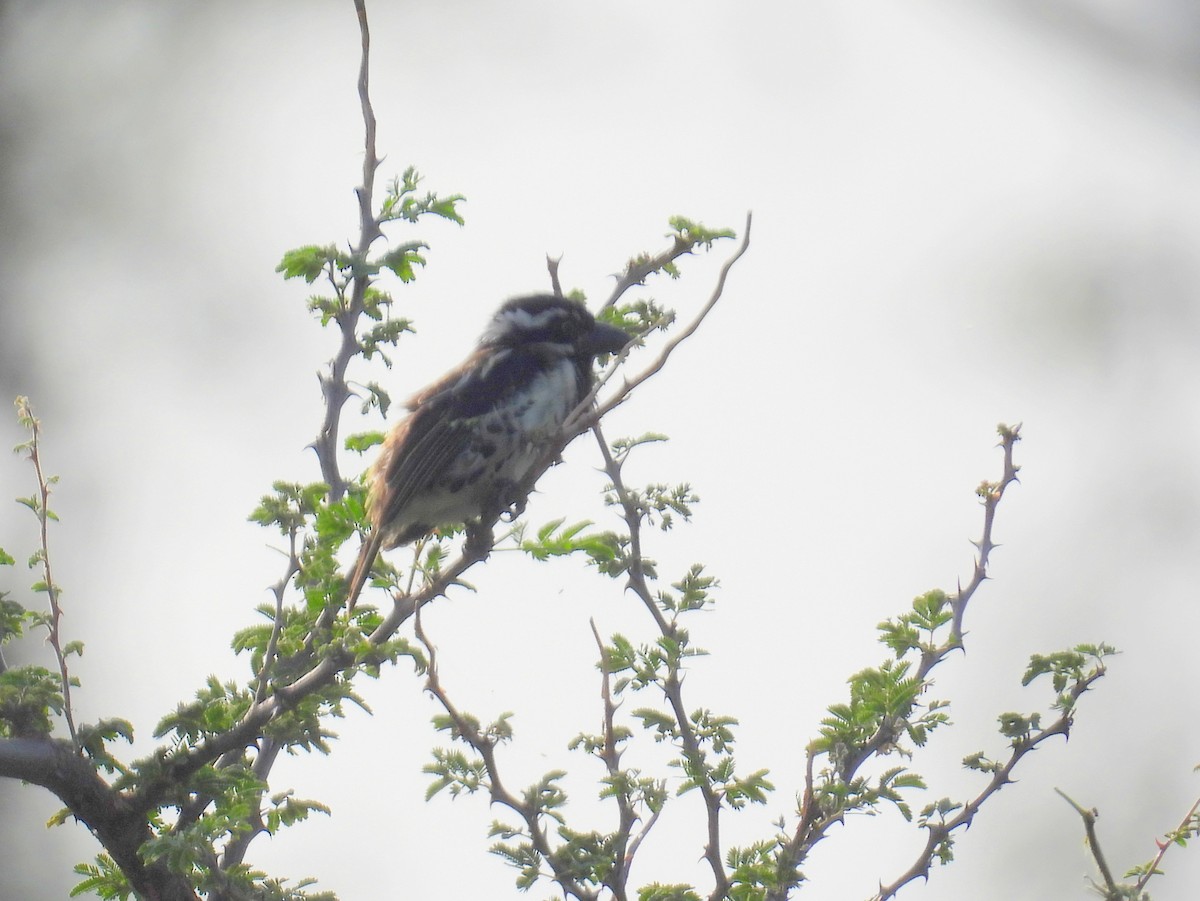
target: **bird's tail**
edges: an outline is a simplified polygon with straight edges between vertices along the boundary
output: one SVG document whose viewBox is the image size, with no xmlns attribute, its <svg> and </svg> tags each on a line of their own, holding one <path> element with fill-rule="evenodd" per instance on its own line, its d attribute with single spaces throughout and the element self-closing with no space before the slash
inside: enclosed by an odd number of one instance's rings
<svg viewBox="0 0 1200 901">
<path fill-rule="evenodd" d="M 382 538 L 382 530 L 377 528 L 362 545 L 353 571 L 348 583 L 347 602 L 347 613 L 352 612 L 369 576 L 371 569 L 380 549 Z"/>
</svg>

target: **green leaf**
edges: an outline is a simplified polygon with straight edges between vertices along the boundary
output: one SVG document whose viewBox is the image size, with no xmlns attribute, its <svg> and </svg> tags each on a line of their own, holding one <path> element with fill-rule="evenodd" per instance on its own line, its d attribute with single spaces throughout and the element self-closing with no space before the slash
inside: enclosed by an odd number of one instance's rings
<svg viewBox="0 0 1200 901">
<path fill-rule="evenodd" d="M 50 734 L 52 727 L 52 716 L 61 715 L 64 709 L 60 678 L 43 667 L 27 666 L 11 668 L 0 673 L 0 737 L 44 737 Z"/>
<path fill-rule="evenodd" d="M 1000 733 L 1009 738 L 1015 743 L 1028 739 L 1040 726 L 1040 713 L 1035 712 L 1027 716 L 1016 713 L 1008 712 L 1002 714 L 998 717 Z"/>
<path fill-rule="evenodd" d="M 71 889 L 69 895 L 73 898 L 88 893 L 92 893 L 107 901 L 125 901 L 135 895 L 125 876 L 112 858 L 104 853 L 96 856 L 96 865 L 86 864 L 79 864 L 74 867 L 75 874 L 87 877 Z"/>
<path fill-rule="evenodd" d="M 640 720 L 644 729 L 648 731 L 653 730 L 655 741 L 661 741 L 668 738 L 675 739 L 679 737 L 678 728 L 675 718 L 670 714 L 651 708 L 640 708 L 633 711 L 631 715 Z"/>
<path fill-rule="evenodd" d="M 627 302 L 599 311 L 598 320 L 619 327 L 631 335 L 643 339 L 653 332 L 666 332 L 674 322 L 676 317 L 675 311 L 664 307 L 652 300 L 641 299 L 633 302 Z M 648 262 L 650 257 L 646 257 L 642 262 Z"/>
<path fill-rule="evenodd" d="M 390 369 L 390 359 L 383 353 L 382 348 L 396 345 L 403 334 L 413 332 L 410 320 L 394 318 L 385 320 L 364 331 L 358 340 L 364 358 L 370 359 L 378 353 Z"/>
<path fill-rule="evenodd" d="M 427 193 L 424 198 L 416 198 L 416 190 L 422 178 L 411 165 L 404 173 L 402 178 L 396 178 L 388 185 L 386 194 L 380 209 L 379 218 L 381 222 L 400 220 L 415 222 L 424 215 L 433 215 L 462 225 L 464 220 L 458 212 L 457 205 L 466 199 L 461 195 L 452 195 L 442 198 L 433 193 Z"/>
<path fill-rule="evenodd" d="M 403 282 L 411 282 L 415 277 L 415 266 L 425 266 L 426 262 L 425 257 L 417 251 L 429 248 L 424 242 L 409 242 L 391 250 L 379 258 L 377 263 L 380 268 L 386 268 L 390 270 Z"/>
<path fill-rule="evenodd" d="M 378 431 L 358 433 L 346 436 L 344 445 L 346 450 L 358 453 L 363 453 L 373 447 L 382 443 L 385 437 L 385 433 Z"/>
<path fill-rule="evenodd" d="M 653 883 L 638 890 L 638 901 L 701 901 L 700 895 L 696 893 L 693 887 L 685 884 L 667 884 Z"/>
<path fill-rule="evenodd" d="M 520 541 L 519 548 L 536 560 L 545 561 L 551 557 L 564 556 L 579 552 L 584 553 L 592 563 L 611 560 L 614 555 L 614 538 L 611 533 L 593 533 L 584 531 L 593 523 L 585 520 L 563 527 L 564 519 L 558 519 L 545 524 L 538 530 L 536 540 L 525 539 Z"/>
<path fill-rule="evenodd" d="M 622 462 L 634 448 L 647 444 L 668 442 L 669 438 L 664 434 L 652 432 L 647 432 L 635 438 L 622 438 L 611 442 L 611 449 L 614 457 L 618 462 Z"/>
<path fill-rule="evenodd" d="M 23 634 L 27 625 L 34 625 L 34 614 L 27 611 L 19 603 L 9 600 L 6 593 L 0 591 L 0 644 L 4 643 Z"/>
<path fill-rule="evenodd" d="M 963 758 L 963 766 L 967 768 L 989 774 L 995 773 L 1004 767 L 1002 764 L 989 758 L 982 752 L 976 752 Z"/>
<path fill-rule="evenodd" d="M 306 245 L 286 252 L 274 271 L 284 274 L 284 279 L 302 278 L 311 285 L 325 270 L 327 266 L 339 257 L 335 246 Z"/>
</svg>

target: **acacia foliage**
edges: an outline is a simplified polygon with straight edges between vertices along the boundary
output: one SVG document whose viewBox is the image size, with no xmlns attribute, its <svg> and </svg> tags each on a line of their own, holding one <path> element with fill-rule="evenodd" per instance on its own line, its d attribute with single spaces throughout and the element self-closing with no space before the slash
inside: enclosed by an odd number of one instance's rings
<svg viewBox="0 0 1200 901">
<path fill-rule="evenodd" d="M 953 858 L 956 841 L 1032 749 L 1071 728 L 1082 695 L 1102 676 L 1113 649 L 1100 643 L 1032 656 L 1023 681 L 1050 689 L 1037 710 L 999 713 L 997 748 L 968 755 L 962 765 L 979 774 L 979 790 L 969 798 L 930 798 L 916 760 L 921 749 L 950 723 L 947 702 L 933 695 L 935 669 L 964 643 L 967 606 L 988 575 L 995 512 L 1016 478 L 1019 427 L 1000 426 L 1001 476 L 978 487 L 983 523 L 971 579 L 953 592 L 933 588 L 878 628 L 884 659 L 849 678 L 846 697 L 831 705 L 807 746 L 804 783 L 778 791 L 767 770 L 736 760 L 737 716 L 711 709 L 684 689 L 692 667 L 718 666 L 693 639 L 699 612 L 713 609 L 720 585 L 708 566 L 698 562 L 679 573 L 661 576 L 648 546 L 691 518 L 699 498 L 689 483 L 629 484 L 626 461 L 662 435 L 608 439 L 602 418 L 658 373 L 721 297 L 728 272 L 748 246 L 750 220 L 708 296 L 682 321 L 646 293 L 656 277 L 680 278 L 685 258 L 734 241 L 734 232 L 673 217 L 665 249 L 631 255 L 611 294 L 598 305 L 601 317 L 634 335 L 638 349 L 609 363 L 595 394 L 569 421 L 545 465 L 571 440 L 590 430 L 604 462 L 612 522 L 510 522 L 491 547 L 464 543 L 460 529 L 448 528 L 418 545 L 403 568 L 385 561 L 375 568 L 370 602 L 346 614 L 342 546 L 361 540 L 365 527 L 362 478 L 342 475 L 342 457 L 367 452 L 383 437 L 377 431 L 340 435 L 351 396 L 387 416 L 392 399 L 377 381 L 366 378 L 353 393 L 346 375 L 351 364 L 384 365 L 413 331 L 390 292 L 415 280 L 429 251 L 423 240 L 395 240 L 375 251 L 385 232 L 436 217 L 462 224 L 460 196 L 427 192 L 413 167 L 391 180 L 376 203 L 374 125 L 368 90 L 368 35 L 363 4 L 357 2 L 363 42 L 359 87 L 365 130 L 363 179 L 359 186 L 360 234 L 354 244 L 314 243 L 284 253 L 278 272 L 313 287 L 305 305 L 317 324 L 338 335 L 338 351 L 321 371 L 322 407 L 315 447 L 320 476 L 309 483 L 275 483 L 250 516 L 282 540 L 286 561 L 273 597 L 231 641 L 249 669 L 241 681 L 210 680 L 161 719 L 154 732 L 162 744 L 147 757 L 127 761 L 120 751 L 134 730 L 123 718 L 76 724 L 72 708 L 70 662 L 83 645 L 62 635 L 50 543 L 54 478 L 43 471 L 40 426 L 27 400 L 17 399 L 36 491 L 20 500 L 37 524 L 29 565 L 46 606 L 33 611 L 0 591 L 0 644 L 40 631 L 49 636 L 50 666 L 8 667 L 0 656 L 0 775 L 50 789 L 65 805 L 55 823 L 77 819 L 94 832 L 106 851 L 80 867 L 77 891 L 107 898 L 332 899 L 309 878 L 294 881 L 260 872 L 245 862 L 254 839 L 328 811 L 322 802 L 271 788 L 272 767 L 281 752 L 331 752 L 331 726 L 349 704 L 364 706 L 355 686 L 404 660 L 424 675 L 424 687 L 442 706 L 434 725 L 446 735 L 426 767 L 430 796 L 485 793 L 502 813 L 488 828 L 494 854 L 515 869 L 518 890 L 552 883 L 565 898 L 654 901 L 784 899 L 798 894 L 811 850 L 850 815 L 892 812 L 925 834 L 925 843 L 908 869 L 879 886 L 881 901 Z M 645 634 L 595 634 L 601 689 L 599 728 L 580 731 L 570 746 L 600 765 L 597 795 L 614 813 L 605 829 L 573 817 L 561 770 L 548 772 L 520 790 L 508 789 L 497 750 L 514 740 L 509 714 L 487 722 L 458 706 L 438 674 L 437 650 L 422 628 L 419 614 L 498 548 L 517 550 L 534 566 L 552 558 L 576 557 L 618 594 L 626 590 L 645 613 Z M 637 883 L 635 865 L 665 806 L 690 793 L 703 801 L 693 841 L 710 874 L 706 883 Z M 782 796 L 796 798 L 791 810 L 755 841 L 732 847 L 722 837 L 729 817 Z M 1118 885 L 1103 866 L 1108 897 L 1138 897 L 1162 855 L 1130 872 L 1136 883 Z M 670 768 L 651 772 L 632 763 L 645 742 L 672 748 Z M 1169 841 L 1183 845 L 1198 829 L 1194 808 Z M 0 549 L 0 567 L 11 572 L 17 560 Z"/>
</svg>

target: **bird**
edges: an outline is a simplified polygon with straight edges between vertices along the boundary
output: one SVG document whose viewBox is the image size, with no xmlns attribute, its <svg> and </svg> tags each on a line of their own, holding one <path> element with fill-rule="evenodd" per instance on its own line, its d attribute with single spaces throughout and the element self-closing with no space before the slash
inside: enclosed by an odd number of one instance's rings
<svg viewBox="0 0 1200 901">
<path fill-rule="evenodd" d="M 533 472 L 556 441 L 569 414 L 586 399 L 594 383 L 593 361 L 600 355 L 618 353 L 632 340 L 626 330 L 598 321 L 583 303 L 557 295 L 537 294 L 510 298 L 495 312 L 472 353 L 458 366 L 411 397 L 405 405 L 409 413 L 390 430 L 367 477 L 366 510 L 370 528 L 348 582 L 347 607 L 352 612 L 379 552 L 414 542 L 442 525 L 468 523 L 487 530 L 506 509 L 521 511 Z"/>
</svg>

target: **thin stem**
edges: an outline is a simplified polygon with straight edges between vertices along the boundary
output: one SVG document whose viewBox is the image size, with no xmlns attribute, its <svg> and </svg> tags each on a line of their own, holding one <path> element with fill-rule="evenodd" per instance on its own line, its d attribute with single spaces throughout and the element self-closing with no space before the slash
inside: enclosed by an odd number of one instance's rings
<svg viewBox="0 0 1200 901">
<path fill-rule="evenodd" d="M 313 445 L 316 450 L 324 481 L 330 486 L 330 500 L 335 503 L 345 494 L 346 486 L 338 466 L 337 457 L 341 410 L 351 393 L 344 376 L 350 363 L 360 350 L 357 325 L 372 278 L 363 271 L 353 276 L 349 298 L 344 299 L 336 319 L 341 335 L 338 352 L 329 364 L 328 374 L 321 376 L 321 385 L 326 403 L 325 417 L 319 434 Z M 376 120 L 369 94 L 370 35 L 365 0 L 354 0 L 360 29 L 361 51 L 357 88 L 364 126 L 364 152 L 361 184 L 356 190 L 360 220 L 360 235 L 353 249 L 354 259 L 363 261 L 375 240 L 382 236 L 381 223 L 374 213 L 373 193 L 376 172 L 380 164 L 376 147 Z"/>
<path fill-rule="evenodd" d="M 453 722 L 456 731 L 463 741 L 477 753 L 483 762 L 487 776 L 486 786 L 492 802 L 508 808 L 522 818 L 532 846 L 544 861 L 553 861 L 553 852 L 546 832 L 541 823 L 541 814 L 535 805 L 518 799 L 503 785 L 496 756 L 496 742 L 494 738 L 482 734 L 474 722 L 463 714 L 451 700 L 441 682 L 438 670 L 436 647 L 429 639 L 422 625 L 418 605 L 414 621 L 414 634 L 423 647 L 427 658 L 426 689 L 441 705 Z M 584 886 L 566 872 L 555 869 L 552 876 L 566 896 L 573 896 L 584 901 L 597 901 L 597 894 Z"/>
<path fill-rule="evenodd" d="M 621 465 L 614 458 L 599 423 L 591 426 L 604 462 L 604 469 L 611 481 L 621 504 L 630 542 L 628 587 L 640 598 L 662 635 L 670 637 L 674 635 L 674 626 L 666 619 L 655 600 L 646 578 L 641 540 L 641 511 L 632 498 L 623 481 Z"/>
<path fill-rule="evenodd" d="M 983 482 L 977 490 L 985 509 L 983 530 L 980 540 L 975 543 L 978 553 L 971 581 L 965 589 L 960 588 L 952 602 L 953 622 L 950 639 L 950 647 L 961 648 L 963 631 L 962 625 L 968 603 L 981 584 L 986 580 L 990 556 L 995 547 L 992 535 L 996 510 L 1008 486 L 1017 481 L 1019 467 L 1014 464 L 1013 457 L 1015 445 L 1020 439 L 1020 424 L 1011 427 L 1003 426 L 999 428 L 1003 453 L 1003 472 L 1000 481 L 996 483 Z M 933 665 L 924 659 L 919 675 L 923 677 L 927 671 L 926 667 Z"/>
<path fill-rule="evenodd" d="M 605 881 L 613 893 L 614 901 L 626 901 L 626 884 L 634 847 L 630 840 L 633 827 L 638 818 L 631 803 L 627 792 L 622 790 L 615 793 L 615 798 L 618 808 L 618 825 L 613 855 L 613 871 Z M 603 705 L 603 730 L 604 746 L 599 755 L 615 785 L 621 776 L 620 764 L 621 752 L 617 745 L 615 718 L 617 707 L 612 696 L 610 665 L 603 641 L 593 619 L 589 619 L 589 624 L 599 651 L 602 675 L 601 694 Z"/>
<path fill-rule="evenodd" d="M 1139 878 L 1136 884 L 1136 889 L 1140 892 L 1145 886 L 1153 875 L 1160 872 L 1158 868 L 1168 849 L 1177 843 L 1173 841 L 1165 841 L 1158 840 L 1158 852 L 1147 870 Z M 1176 830 L 1175 834 L 1182 834 L 1191 827 L 1194 833 L 1197 827 L 1190 826 L 1195 820 L 1200 809 L 1200 799 L 1196 800 L 1185 816 Z"/>
<path fill-rule="evenodd" d="M 645 369 L 630 380 L 626 380 L 615 393 L 592 409 L 590 401 L 586 409 L 577 408 L 568 420 L 567 427 L 576 435 L 626 401 L 634 389 L 660 371 L 677 347 L 692 336 L 722 296 L 729 273 L 750 246 L 752 214 L 748 212 L 741 242 L 733 254 L 722 265 L 715 285 L 708 300 L 688 324 L 668 341 L 653 362 Z M 615 373 L 615 364 L 599 381 L 597 388 L 602 387 Z M 619 294 L 615 294 L 606 305 L 613 302 Z"/>
<path fill-rule="evenodd" d="M 649 276 L 664 269 L 680 257 L 692 253 L 697 244 L 688 240 L 677 234 L 672 246 L 652 257 L 641 260 L 630 260 L 624 273 L 619 276 L 617 282 L 609 296 L 601 306 L 601 310 L 613 306 L 630 288 L 644 283 Z M 743 239 L 743 247 L 748 244 L 748 233 Z M 750 214 L 748 212 L 746 232 L 749 231 Z"/>
<path fill-rule="evenodd" d="M 256 678 L 255 703 L 261 702 L 265 697 L 268 689 L 270 669 L 278 653 L 278 640 L 281 633 L 284 614 L 284 601 L 288 585 L 301 568 L 297 548 L 297 529 L 293 526 L 289 531 L 289 550 L 287 566 L 284 574 L 271 589 L 275 599 L 275 608 L 271 634 L 263 656 L 262 664 Z"/>
<path fill-rule="evenodd" d="M 53 578 L 49 541 L 49 522 L 56 518 L 49 508 L 52 481 L 45 477 L 40 457 L 40 421 L 35 417 L 26 397 L 19 397 L 16 401 L 20 421 L 30 431 L 30 440 L 25 446 L 28 450 L 27 457 L 34 467 L 38 488 L 36 502 L 31 505 L 39 522 L 40 551 L 38 555 L 42 569 L 42 585 L 46 591 L 50 612 L 48 624 L 48 641 L 56 657 L 63 699 L 63 714 L 73 747 L 79 752 L 80 745 L 74 720 L 70 677 L 61 634 L 61 622 L 63 611 L 60 602 L 60 590 Z"/>
<path fill-rule="evenodd" d="M 673 660 L 669 665 L 667 675 L 660 683 L 660 687 L 672 711 L 679 733 L 680 747 L 694 775 L 694 781 L 702 797 L 706 813 L 707 839 L 703 854 L 713 874 L 714 887 L 709 897 L 713 901 L 725 898 L 729 887 L 721 850 L 720 819 L 722 797 L 702 775 L 705 771 L 704 756 L 683 702 L 678 663 Z M 641 534 L 642 513 L 623 482 L 620 464 L 615 460 L 598 422 L 591 427 L 605 461 L 605 469 L 621 504 L 630 542 L 627 587 L 637 595 L 654 620 L 662 636 L 674 640 L 679 635 L 675 623 L 665 618 L 647 581 L 642 557 Z"/>
</svg>

